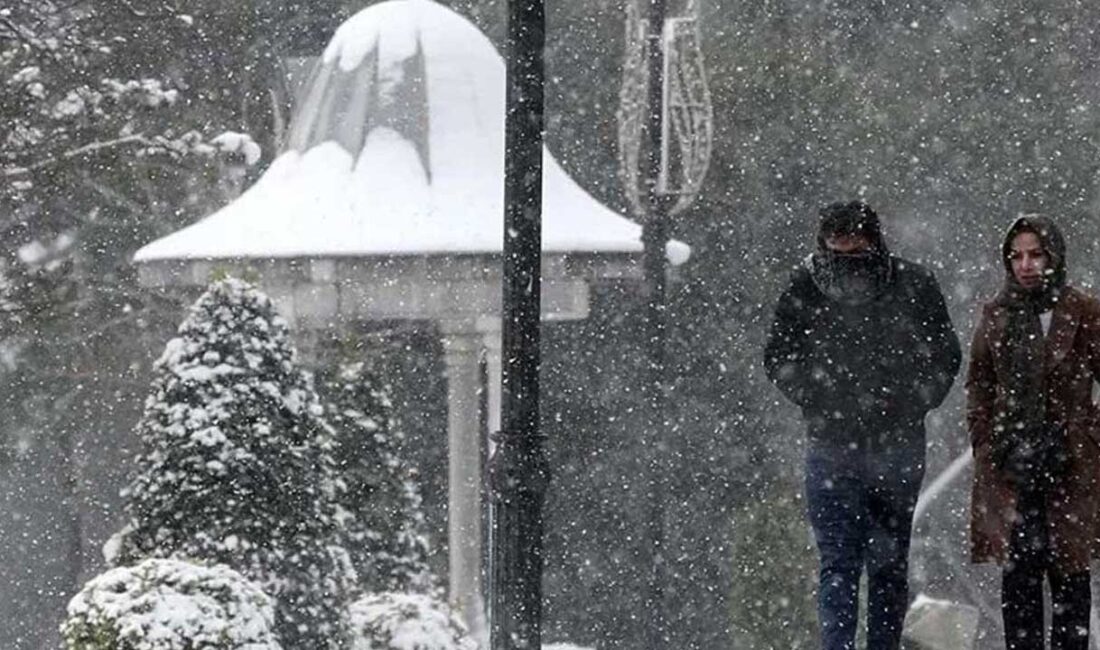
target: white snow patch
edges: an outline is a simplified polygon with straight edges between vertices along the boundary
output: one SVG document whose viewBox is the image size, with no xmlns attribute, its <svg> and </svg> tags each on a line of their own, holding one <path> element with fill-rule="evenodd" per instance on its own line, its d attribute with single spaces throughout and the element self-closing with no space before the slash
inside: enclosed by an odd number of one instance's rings
<svg viewBox="0 0 1100 650">
<path fill-rule="evenodd" d="M 354 635 L 353 650 L 476 650 L 476 644 L 466 634 L 464 626 L 445 604 L 427 595 L 395 592 L 386 592 L 377 594 L 370 594 L 353 603 L 349 609 Z"/>
<path fill-rule="evenodd" d="M 227 131 L 212 139 L 211 143 L 220 151 L 227 153 L 236 153 L 242 155 L 247 166 L 253 166 L 261 159 L 262 151 L 260 145 L 253 140 L 249 134 L 232 131 Z"/>
<path fill-rule="evenodd" d="M 8 81 L 8 85 L 16 85 L 30 83 L 41 79 L 41 68 L 37 66 L 29 66 L 23 68 L 10 77 Z"/>
<path fill-rule="evenodd" d="M 62 633 L 70 647 L 87 647 L 76 644 L 93 639 L 100 640 L 104 631 L 109 630 L 119 645 L 136 650 L 182 650 L 199 647 L 251 650 L 281 650 L 272 632 L 274 617 L 272 601 L 255 585 L 236 572 L 224 566 L 205 567 L 176 560 L 150 559 L 132 567 L 116 568 L 92 579 L 69 603 Z"/>
<path fill-rule="evenodd" d="M 128 524 L 121 530 L 110 536 L 101 549 L 102 556 L 109 565 L 115 564 L 121 550 L 125 537 L 133 530 L 132 525 Z"/>
<path fill-rule="evenodd" d="M 31 265 L 35 264 L 44 259 L 48 254 L 48 250 L 39 240 L 35 240 L 18 248 L 17 253 L 20 259 L 24 264 Z"/>
</svg>

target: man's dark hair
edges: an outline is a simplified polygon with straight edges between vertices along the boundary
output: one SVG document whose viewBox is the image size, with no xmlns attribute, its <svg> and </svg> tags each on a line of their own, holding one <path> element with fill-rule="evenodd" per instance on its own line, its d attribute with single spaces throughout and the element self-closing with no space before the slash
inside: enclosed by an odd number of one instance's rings
<svg viewBox="0 0 1100 650">
<path fill-rule="evenodd" d="M 860 235 L 868 238 L 871 242 L 876 244 L 881 241 L 880 223 L 877 213 L 865 202 L 858 200 L 847 202 L 835 202 L 820 209 L 818 213 L 820 218 L 819 232 L 822 238 L 852 235 Z"/>
</svg>

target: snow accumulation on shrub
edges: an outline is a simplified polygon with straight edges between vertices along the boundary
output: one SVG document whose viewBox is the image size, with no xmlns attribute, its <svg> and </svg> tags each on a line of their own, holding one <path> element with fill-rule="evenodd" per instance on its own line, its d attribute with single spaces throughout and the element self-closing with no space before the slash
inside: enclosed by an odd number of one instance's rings
<svg viewBox="0 0 1100 650">
<path fill-rule="evenodd" d="M 269 597 L 239 573 L 221 565 L 206 567 L 176 560 L 150 559 L 133 566 L 112 569 L 90 580 L 68 605 L 67 618 L 61 628 L 65 650 L 264 650 L 282 650 L 274 635 L 274 606 Z"/>
<path fill-rule="evenodd" d="M 123 494 L 130 521 L 106 550 L 114 562 L 126 565 L 148 558 L 175 558 L 227 565 L 257 583 L 276 602 L 275 623 L 281 644 L 295 650 L 347 650 L 346 598 L 355 576 L 341 542 L 336 506 L 340 486 L 332 453 L 335 444 L 310 376 L 298 366 L 287 322 L 278 315 L 270 298 L 248 283 L 230 278 L 212 283 L 195 304 L 155 365 L 151 391 L 136 431 L 143 445 L 133 477 Z"/>
<path fill-rule="evenodd" d="M 354 650 L 474 650 L 477 646 L 467 635 L 465 627 L 444 603 L 428 595 L 391 592 L 366 595 L 352 604 L 350 610 L 355 639 Z"/>
</svg>

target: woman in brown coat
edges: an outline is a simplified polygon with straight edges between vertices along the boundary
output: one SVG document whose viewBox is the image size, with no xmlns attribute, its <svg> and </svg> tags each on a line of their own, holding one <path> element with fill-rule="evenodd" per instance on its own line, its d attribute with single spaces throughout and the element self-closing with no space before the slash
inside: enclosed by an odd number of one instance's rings
<svg viewBox="0 0 1100 650">
<path fill-rule="evenodd" d="M 975 458 L 971 521 L 972 559 L 976 562 L 998 562 L 1002 567 L 1002 613 L 1008 650 L 1043 649 L 1043 578 L 1050 580 L 1053 603 L 1051 645 L 1054 650 L 1087 649 L 1090 606 L 1089 562 L 1097 546 L 1098 511 L 1100 507 L 1100 420 L 1091 396 L 1094 379 L 1100 378 L 1100 301 L 1065 284 L 1065 241 L 1056 226 L 1046 217 L 1035 215 L 1018 218 L 1007 232 L 1002 249 L 1006 275 L 1005 285 L 995 300 L 985 305 L 973 340 L 967 382 L 967 420 Z"/>
</svg>

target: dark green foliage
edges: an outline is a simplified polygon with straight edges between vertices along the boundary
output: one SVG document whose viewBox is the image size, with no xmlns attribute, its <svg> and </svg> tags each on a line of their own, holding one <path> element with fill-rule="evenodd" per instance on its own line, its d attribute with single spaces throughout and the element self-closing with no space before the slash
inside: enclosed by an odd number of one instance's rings
<svg viewBox="0 0 1100 650">
<path fill-rule="evenodd" d="M 346 546 L 358 576 L 358 588 L 365 592 L 427 592 L 436 587 L 436 580 L 427 566 L 428 544 L 416 472 L 403 457 L 404 434 L 395 419 L 389 389 L 364 362 L 342 364 L 319 386 L 327 404 L 327 418 L 335 432 L 334 457 L 337 463 L 337 473 L 345 488 L 338 500 Z"/>
<path fill-rule="evenodd" d="M 777 480 L 754 499 L 737 508 L 733 514 L 730 547 L 733 569 L 729 612 L 733 635 L 738 647 L 765 648 L 811 648 L 817 643 L 816 590 L 817 560 L 811 529 L 804 519 L 805 505 L 799 488 L 788 481 Z"/>
</svg>

